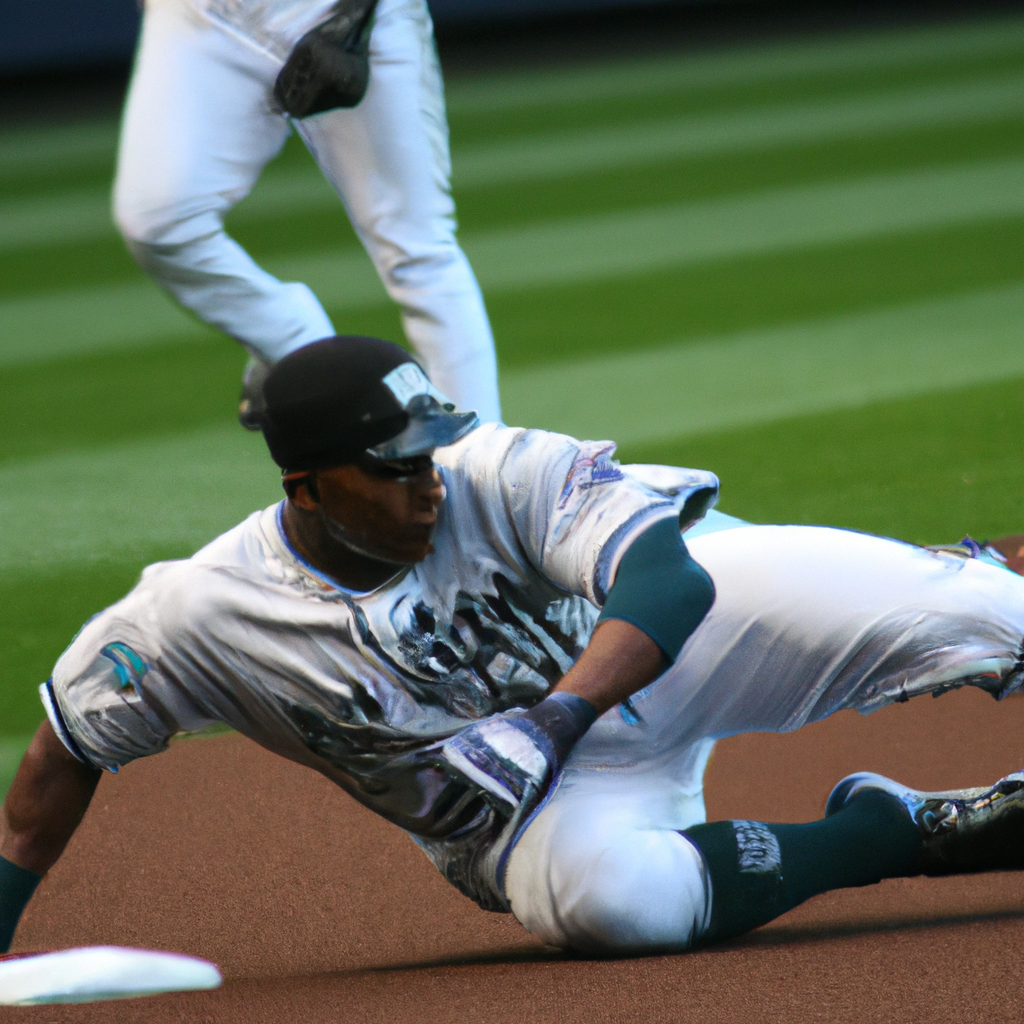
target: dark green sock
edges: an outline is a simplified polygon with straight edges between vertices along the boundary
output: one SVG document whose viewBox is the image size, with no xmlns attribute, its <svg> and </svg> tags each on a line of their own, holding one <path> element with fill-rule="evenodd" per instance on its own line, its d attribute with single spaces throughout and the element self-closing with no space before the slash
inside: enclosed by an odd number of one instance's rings
<svg viewBox="0 0 1024 1024">
<path fill-rule="evenodd" d="M 41 880 L 41 876 L 29 870 L 23 868 L 0 856 L 0 954 L 9 950 L 17 925 L 23 911 Z"/>
<path fill-rule="evenodd" d="M 815 895 L 832 889 L 870 885 L 884 878 L 912 875 L 922 843 L 917 828 L 904 811 L 883 793 L 864 793 L 832 817 L 805 824 L 780 824 L 738 821 L 723 821 L 695 826 L 682 832 L 700 850 L 709 869 L 712 892 L 711 924 L 700 942 L 711 942 L 739 935 L 773 919 Z"/>
</svg>

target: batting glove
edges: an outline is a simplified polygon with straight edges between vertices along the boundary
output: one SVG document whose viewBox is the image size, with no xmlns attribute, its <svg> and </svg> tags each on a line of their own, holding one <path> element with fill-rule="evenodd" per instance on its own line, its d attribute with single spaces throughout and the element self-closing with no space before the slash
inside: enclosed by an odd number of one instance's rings
<svg viewBox="0 0 1024 1024">
<path fill-rule="evenodd" d="M 572 694 L 556 692 L 528 711 L 514 710 L 497 714 L 463 729 L 444 744 L 442 754 L 447 766 L 479 788 L 502 813 L 511 816 L 523 803 L 543 794 L 553 781 L 569 752 L 597 717 L 597 711 L 587 700 Z"/>
</svg>

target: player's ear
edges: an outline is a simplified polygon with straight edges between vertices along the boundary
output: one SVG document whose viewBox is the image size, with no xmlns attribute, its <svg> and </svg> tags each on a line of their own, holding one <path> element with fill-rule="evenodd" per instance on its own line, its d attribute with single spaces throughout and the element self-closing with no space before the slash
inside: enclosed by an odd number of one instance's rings
<svg viewBox="0 0 1024 1024">
<path fill-rule="evenodd" d="M 316 473 L 314 470 L 304 480 L 306 491 L 314 503 L 319 504 L 321 499 L 320 498 Z"/>
<path fill-rule="evenodd" d="M 305 510 L 310 511 L 314 510 L 320 499 L 315 473 L 310 473 L 285 479 L 283 483 L 287 496 L 292 503 Z"/>
</svg>

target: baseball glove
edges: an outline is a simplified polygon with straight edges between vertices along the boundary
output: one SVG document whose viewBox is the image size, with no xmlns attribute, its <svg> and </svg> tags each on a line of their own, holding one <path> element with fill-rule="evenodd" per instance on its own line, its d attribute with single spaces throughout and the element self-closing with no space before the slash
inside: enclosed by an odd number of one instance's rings
<svg viewBox="0 0 1024 1024">
<path fill-rule="evenodd" d="M 331 17 L 305 34 L 298 42 L 279 73 L 274 86 L 274 95 L 283 110 L 293 117 L 299 119 L 337 108 L 349 108 L 358 105 L 365 94 L 369 78 L 369 51 L 370 24 L 378 0 L 339 0 Z"/>
</svg>

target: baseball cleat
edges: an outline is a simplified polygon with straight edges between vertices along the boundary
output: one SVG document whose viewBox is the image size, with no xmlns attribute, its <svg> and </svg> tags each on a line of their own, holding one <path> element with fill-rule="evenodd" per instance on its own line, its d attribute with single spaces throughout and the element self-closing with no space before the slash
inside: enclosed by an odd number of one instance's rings
<svg viewBox="0 0 1024 1024">
<path fill-rule="evenodd" d="M 243 371 L 242 384 L 238 408 L 238 418 L 241 425 L 247 430 L 258 431 L 262 429 L 262 422 L 266 409 L 263 388 L 271 367 L 270 363 L 258 356 L 251 354 Z"/>
<path fill-rule="evenodd" d="M 0 1005 L 34 1005 L 64 1003 L 79 1003 L 128 998 L 171 992 L 204 990 L 218 987 L 222 980 L 219 970 L 213 963 L 193 957 L 151 950 L 104 946 L 96 946 L 33 954 L 15 954 L 0 956 Z"/>
<path fill-rule="evenodd" d="M 870 792 L 883 793 L 900 803 L 918 829 L 922 842 L 916 873 L 930 876 L 1024 869 L 1024 775 L 1024 771 L 1011 774 L 992 786 L 943 792 L 920 792 L 871 772 L 854 774 L 840 781 L 829 796 L 824 817 L 836 814 L 858 796 Z"/>
</svg>

